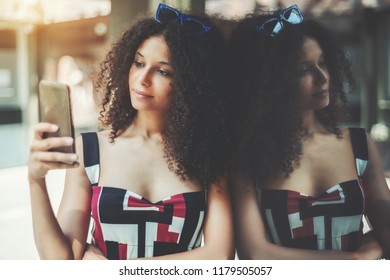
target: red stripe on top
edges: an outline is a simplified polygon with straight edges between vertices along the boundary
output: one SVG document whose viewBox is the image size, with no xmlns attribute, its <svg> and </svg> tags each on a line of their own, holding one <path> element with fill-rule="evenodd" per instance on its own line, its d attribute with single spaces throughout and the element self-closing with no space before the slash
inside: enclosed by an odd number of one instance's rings
<svg viewBox="0 0 390 280">
<path fill-rule="evenodd" d="M 95 221 L 94 226 L 93 238 L 97 246 L 106 256 L 107 254 L 107 250 L 105 245 L 104 238 L 100 222 L 98 209 L 99 205 L 99 200 L 102 189 L 101 187 L 97 186 L 93 186 L 92 189 L 91 209 L 92 213 L 92 217 Z"/>
</svg>

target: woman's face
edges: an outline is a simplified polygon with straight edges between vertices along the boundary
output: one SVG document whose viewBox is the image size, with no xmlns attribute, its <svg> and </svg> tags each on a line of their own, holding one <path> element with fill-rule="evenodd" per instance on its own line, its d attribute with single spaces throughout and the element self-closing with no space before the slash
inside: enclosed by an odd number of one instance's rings
<svg viewBox="0 0 390 280">
<path fill-rule="evenodd" d="M 302 49 L 302 55 L 297 70 L 298 84 L 298 88 L 300 96 L 300 106 L 302 110 L 317 110 L 325 108 L 329 103 L 329 87 L 330 79 L 323 52 L 317 41 L 311 38 L 305 37 Z"/>
<path fill-rule="evenodd" d="M 173 69 L 170 63 L 170 52 L 165 40 L 162 36 L 151 36 L 144 41 L 139 46 L 129 72 L 129 85 L 131 102 L 133 107 L 138 111 L 149 111 L 164 112 L 168 109 L 169 103 L 169 95 L 172 90 L 173 73 Z"/>
</svg>

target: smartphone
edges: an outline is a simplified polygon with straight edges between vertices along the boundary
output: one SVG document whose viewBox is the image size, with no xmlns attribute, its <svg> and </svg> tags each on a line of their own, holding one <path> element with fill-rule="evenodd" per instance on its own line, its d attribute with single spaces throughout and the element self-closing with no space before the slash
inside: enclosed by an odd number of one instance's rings
<svg viewBox="0 0 390 280">
<path fill-rule="evenodd" d="M 72 137 L 74 140 L 74 127 L 72 117 L 70 89 L 68 85 L 61 83 L 43 80 L 39 82 L 39 116 L 40 122 L 46 122 L 54 124 L 59 127 L 58 131 L 51 133 L 45 133 L 43 138 L 54 137 Z M 66 153 L 75 153 L 74 141 L 72 146 L 61 147 L 52 149 L 49 151 L 54 151 Z"/>
</svg>

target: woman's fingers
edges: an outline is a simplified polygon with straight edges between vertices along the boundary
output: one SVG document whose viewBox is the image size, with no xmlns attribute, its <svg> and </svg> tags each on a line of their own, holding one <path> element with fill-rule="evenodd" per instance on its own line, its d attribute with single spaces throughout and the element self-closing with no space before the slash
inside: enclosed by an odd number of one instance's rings
<svg viewBox="0 0 390 280">
<path fill-rule="evenodd" d="M 40 151 L 49 151 L 50 149 L 67 146 L 71 146 L 73 143 L 74 139 L 70 137 L 49 137 L 51 138 L 41 139 L 37 139 L 33 140 L 32 145 L 31 143 L 30 150 L 31 152 Z"/>
<path fill-rule="evenodd" d="M 28 162 L 29 175 L 30 179 L 39 179 L 45 177 L 48 171 L 52 169 L 67 169 L 76 167 L 80 164 L 77 163 L 78 158 L 77 154 L 71 153 L 65 153 L 50 151 L 51 149 L 73 145 L 74 139 L 70 137 L 52 137 L 44 138 L 44 133 L 52 133 L 58 131 L 58 126 L 48 123 L 38 123 L 34 128 L 34 137 L 30 147 L 29 164 Z"/>
<path fill-rule="evenodd" d="M 71 137 L 53 137 L 43 138 L 44 133 L 50 133 L 54 132 L 58 130 L 58 126 L 48 123 L 38 123 L 34 128 L 34 138 L 30 146 L 30 153 L 38 152 L 43 151 L 48 151 L 55 148 L 71 146 L 74 142 L 74 139 Z M 56 161 L 55 157 L 53 161 Z"/>
<path fill-rule="evenodd" d="M 79 163 L 77 162 L 72 163 L 58 162 L 44 162 L 41 164 L 45 165 L 45 169 L 51 169 L 49 170 L 56 169 L 68 169 L 76 167 L 78 167 Z"/>
<path fill-rule="evenodd" d="M 45 132 L 49 132 L 53 133 L 57 131 L 58 130 L 58 126 L 54 124 L 41 122 L 41 123 L 36 124 L 34 128 L 34 138 L 37 139 L 43 139 L 43 135 Z"/>
<path fill-rule="evenodd" d="M 49 163 L 47 162 L 56 163 L 67 163 L 68 165 L 71 163 L 76 162 L 78 158 L 77 154 L 72 154 L 57 152 L 37 152 L 32 156 L 32 160 L 38 162 L 44 162 Z"/>
<path fill-rule="evenodd" d="M 49 170 L 56 169 L 66 169 L 78 167 L 80 165 L 77 161 L 78 158 L 76 154 L 71 154 L 56 152 L 48 152 L 44 151 L 42 152 L 34 152 L 30 153 L 29 163 L 28 166 L 28 170 L 29 178 L 34 180 L 44 178 L 47 174 Z"/>
</svg>

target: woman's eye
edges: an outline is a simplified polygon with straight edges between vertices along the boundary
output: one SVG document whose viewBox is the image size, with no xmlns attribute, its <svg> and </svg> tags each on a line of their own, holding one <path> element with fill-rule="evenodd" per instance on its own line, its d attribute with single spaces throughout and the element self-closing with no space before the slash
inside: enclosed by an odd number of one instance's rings
<svg viewBox="0 0 390 280">
<path fill-rule="evenodd" d="M 320 60 L 319 62 L 319 66 L 322 68 L 327 68 L 327 64 L 326 64 L 325 60 Z"/>
<path fill-rule="evenodd" d="M 168 71 L 162 70 L 164 69 L 159 69 L 158 72 L 163 76 L 167 76 L 168 77 L 172 76 L 172 73 Z"/>
<path fill-rule="evenodd" d="M 139 68 L 144 66 L 144 64 L 138 61 L 134 61 L 135 66 Z"/>
<path fill-rule="evenodd" d="M 302 66 L 298 67 L 296 71 L 298 75 L 302 75 L 309 72 L 309 68 L 306 66 Z"/>
</svg>

